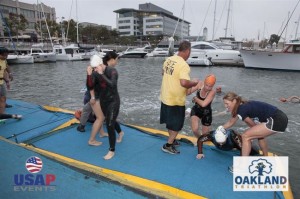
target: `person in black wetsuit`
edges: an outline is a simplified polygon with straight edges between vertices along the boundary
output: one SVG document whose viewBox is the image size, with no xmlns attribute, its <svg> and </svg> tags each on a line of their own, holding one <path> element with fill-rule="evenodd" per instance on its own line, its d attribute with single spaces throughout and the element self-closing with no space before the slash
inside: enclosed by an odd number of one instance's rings
<svg viewBox="0 0 300 199">
<path fill-rule="evenodd" d="M 205 134 L 209 132 L 212 121 L 212 113 L 211 104 L 215 96 L 216 92 L 213 88 L 216 81 L 216 77 L 212 74 L 206 76 L 204 82 L 200 81 L 196 86 L 192 88 L 191 92 L 196 89 L 197 91 L 196 96 L 192 99 L 195 104 L 192 108 L 190 116 L 191 116 L 191 124 L 192 130 L 194 134 L 197 138 L 199 138 L 201 134 L 199 131 L 199 119 L 201 119 L 202 127 L 202 134 Z"/>
<path fill-rule="evenodd" d="M 22 115 L 12 114 L 0 114 L 0 119 L 22 119 Z"/>
<path fill-rule="evenodd" d="M 124 135 L 124 133 L 121 129 L 119 124 L 116 120 L 119 113 L 120 105 L 120 99 L 117 86 L 118 77 L 118 73 L 115 67 L 117 63 L 118 55 L 114 52 L 108 52 L 103 58 L 103 62 L 106 67 L 102 67 L 104 71 L 99 71 L 94 78 L 98 83 L 99 87 L 95 88 L 95 93 L 99 93 L 100 102 L 101 108 L 103 112 L 106 119 L 106 124 L 109 136 L 109 146 L 110 144 L 109 152 L 103 158 L 107 160 L 110 159 L 114 156 L 115 152 L 115 142 L 121 142 Z M 117 139 L 117 141 L 116 139 L 115 129 L 119 135 Z"/>
<path fill-rule="evenodd" d="M 203 135 L 200 136 L 197 141 L 198 153 L 196 157 L 197 159 L 201 159 L 204 158 L 203 147 L 203 142 L 210 141 L 215 145 L 218 149 L 226 151 L 234 149 L 240 150 L 241 152 L 242 143 L 242 139 L 240 134 L 231 129 L 225 130 L 224 128 L 222 129 L 219 128 L 217 130 L 211 131 L 207 134 Z M 250 155 L 258 155 L 259 153 L 258 151 L 253 148 L 252 147 Z"/>
<path fill-rule="evenodd" d="M 88 144 L 92 146 L 98 146 L 102 144 L 103 143 L 96 140 L 96 135 L 100 129 L 100 136 L 101 134 L 105 134 L 102 128 L 103 123 L 104 119 L 104 115 L 101 109 L 100 104 L 100 93 L 101 87 L 100 89 L 99 73 L 103 73 L 103 69 L 106 67 L 103 64 L 102 57 L 101 59 L 98 55 L 94 55 L 91 57 L 91 61 L 90 66 L 87 67 L 87 88 L 90 93 L 91 97 L 89 103 L 96 117 L 96 119 L 93 124 L 91 134 L 89 139 Z"/>
</svg>

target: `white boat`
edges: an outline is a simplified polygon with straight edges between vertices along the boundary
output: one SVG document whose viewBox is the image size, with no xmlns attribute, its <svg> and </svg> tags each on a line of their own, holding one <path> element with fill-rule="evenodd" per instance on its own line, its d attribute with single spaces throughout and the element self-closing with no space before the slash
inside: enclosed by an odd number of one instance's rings
<svg viewBox="0 0 300 199">
<path fill-rule="evenodd" d="M 191 42 L 191 53 L 189 58 L 186 62 L 190 65 L 212 65 L 210 64 L 217 65 L 238 65 L 242 66 L 243 64 L 243 60 L 241 55 L 239 51 L 235 50 L 228 50 L 222 49 L 211 43 L 202 41 L 199 41 L 195 42 Z"/>
<path fill-rule="evenodd" d="M 56 60 L 59 61 L 78 61 L 83 60 L 83 59 L 82 55 L 78 53 L 78 51 L 79 47 L 78 47 L 73 44 L 65 47 L 61 45 L 54 45 L 53 47 L 53 51 L 56 55 Z"/>
<path fill-rule="evenodd" d="M 7 58 L 7 63 L 10 64 L 33 64 L 34 62 L 33 56 L 29 55 L 19 55 L 9 54 Z"/>
<path fill-rule="evenodd" d="M 169 49 L 167 48 L 161 48 L 157 47 L 151 52 L 153 57 L 165 57 L 169 56 Z"/>
<path fill-rule="evenodd" d="M 120 53 L 119 57 L 124 58 L 144 58 L 147 54 L 149 52 L 143 50 L 145 49 L 142 48 L 130 48 L 132 47 L 129 48 L 125 51 L 121 53 Z"/>
<path fill-rule="evenodd" d="M 34 63 L 52 62 L 56 62 L 56 54 L 54 52 L 50 52 L 48 53 L 44 52 L 41 48 L 36 47 L 32 47 L 30 51 L 30 54 L 28 55 L 32 55 L 34 60 Z"/>
<path fill-rule="evenodd" d="M 243 58 L 245 67 L 248 68 L 272 69 L 275 70 L 287 70 L 300 71 L 300 41 L 293 43 L 286 43 L 284 48 L 281 52 L 276 51 L 272 51 L 250 50 L 240 50 L 241 53 Z"/>
</svg>

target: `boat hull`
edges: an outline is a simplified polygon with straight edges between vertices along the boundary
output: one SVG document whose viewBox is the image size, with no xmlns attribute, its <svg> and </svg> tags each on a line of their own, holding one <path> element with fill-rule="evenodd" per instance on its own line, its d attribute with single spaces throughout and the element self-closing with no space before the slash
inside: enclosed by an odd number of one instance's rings
<svg viewBox="0 0 300 199">
<path fill-rule="evenodd" d="M 120 55 L 119 57 L 124 58 L 144 58 L 147 54 L 147 52 L 143 52 L 139 53 L 125 53 Z"/>
<path fill-rule="evenodd" d="M 8 64 L 30 64 L 34 63 L 34 59 L 33 56 L 27 55 L 8 55 L 7 60 Z"/>
<path fill-rule="evenodd" d="M 56 55 L 53 53 L 41 53 L 37 54 L 32 54 L 32 55 L 34 59 L 34 63 L 39 63 L 52 62 L 56 62 Z"/>
<path fill-rule="evenodd" d="M 300 71 L 300 54 L 277 52 L 260 51 L 254 50 L 242 50 L 239 52 L 241 52 L 244 62 L 245 67 L 248 68 L 268 69 L 277 70 L 283 70 Z"/>
</svg>

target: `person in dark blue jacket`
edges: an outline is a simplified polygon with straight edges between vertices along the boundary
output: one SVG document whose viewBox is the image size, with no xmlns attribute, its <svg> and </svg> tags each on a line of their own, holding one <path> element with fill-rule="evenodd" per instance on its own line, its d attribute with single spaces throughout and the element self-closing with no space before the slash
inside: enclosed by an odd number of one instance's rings
<svg viewBox="0 0 300 199">
<path fill-rule="evenodd" d="M 241 134 L 242 140 L 242 156 L 248 156 L 251 150 L 252 140 L 258 139 L 258 143 L 262 151 L 264 156 L 268 156 L 268 152 L 267 143 L 265 138 L 276 133 L 281 133 L 285 131 L 287 127 L 288 123 L 288 119 L 287 115 L 276 107 L 267 103 L 258 101 L 248 101 L 242 98 L 233 92 L 229 92 L 223 97 L 223 101 L 226 108 L 231 114 L 232 118 L 222 126 L 227 129 L 233 126 L 236 122 L 239 119 L 243 121 L 250 127 L 245 132 Z"/>
</svg>

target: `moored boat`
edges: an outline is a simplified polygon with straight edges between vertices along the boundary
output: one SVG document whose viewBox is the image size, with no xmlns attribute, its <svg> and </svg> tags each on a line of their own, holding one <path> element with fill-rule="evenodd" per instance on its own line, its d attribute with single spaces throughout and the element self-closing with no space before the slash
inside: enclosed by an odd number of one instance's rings
<svg viewBox="0 0 300 199">
<path fill-rule="evenodd" d="M 240 52 L 236 50 L 228 50 L 222 49 L 215 45 L 208 42 L 198 41 L 196 42 L 191 42 L 191 52 L 190 57 L 187 61 L 188 64 L 193 65 L 222 65 L 239 66 L 243 66 L 243 61 Z M 209 62 L 206 61 L 209 60 Z"/>
<path fill-rule="evenodd" d="M 123 53 L 122 51 L 119 56 L 121 58 L 144 58 L 147 54 L 149 52 L 144 51 L 143 49 L 135 48 L 130 48 L 126 49 Z"/>
<path fill-rule="evenodd" d="M 53 62 L 56 62 L 56 54 L 52 52 L 47 52 L 49 53 L 44 52 L 41 48 L 36 47 L 32 47 L 30 50 L 30 54 L 29 55 L 33 56 L 34 62 L 35 63 Z"/>
<path fill-rule="evenodd" d="M 74 45 L 70 45 L 65 47 L 66 46 L 58 45 L 54 45 L 53 47 L 53 51 L 56 55 L 56 60 L 59 61 L 78 61 L 83 60 L 83 59 L 82 55 L 78 53 L 79 47 Z"/>
<path fill-rule="evenodd" d="M 9 54 L 7 58 L 7 63 L 10 64 L 33 64 L 34 62 L 34 60 L 33 56 L 29 55 L 19 55 Z"/>
<path fill-rule="evenodd" d="M 300 71 L 300 42 L 298 41 L 299 42 L 289 43 L 285 44 L 285 46 L 282 51 L 278 52 L 279 51 L 252 50 L 240 50 L 246 68 L 268 69 L 277 70 L 283 70 Z"/>
</svg>

